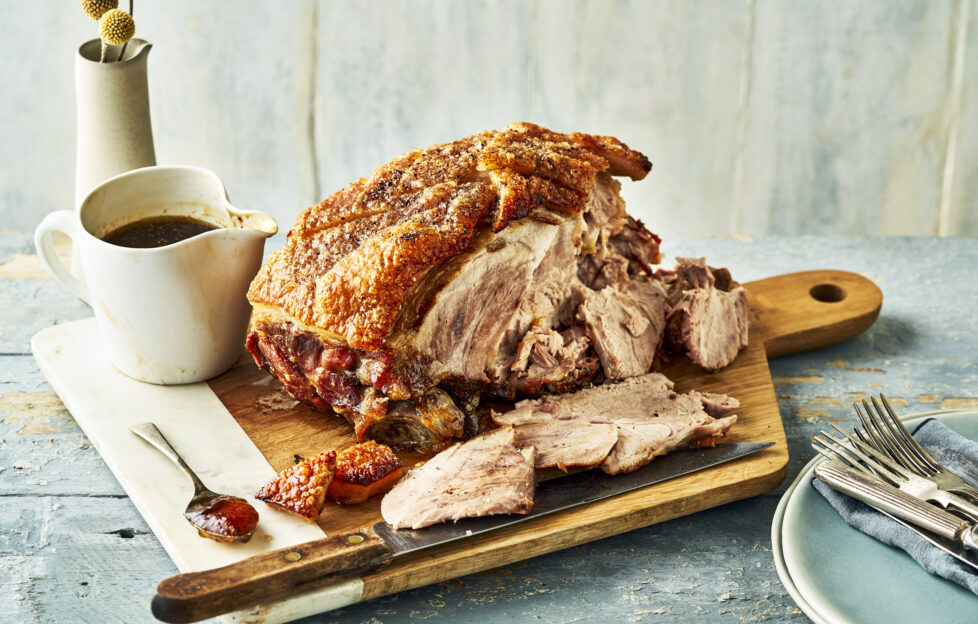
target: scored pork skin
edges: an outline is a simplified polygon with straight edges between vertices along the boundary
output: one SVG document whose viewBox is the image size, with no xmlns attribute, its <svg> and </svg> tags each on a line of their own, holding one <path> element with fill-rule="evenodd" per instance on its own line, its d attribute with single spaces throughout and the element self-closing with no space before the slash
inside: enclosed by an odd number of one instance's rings
<svg viewBox="0 0 978 624">
<path fill-rule="evenodd" d="M 515 124 L 501 131 L 490 131 L 401 156 L 301 214 L 289 232 L 286 244 L 261 268 L 249 291 L 250 302 L 277 307 L 295 320 L 346 341 L 351 347 L 370 350 L 384 347 L 407 294 L 429 269 L 469 248 L 475 237 L 503 230 L 512 222 L 535 216 L 547 222 L 582 213 L 600 172 L 642 179 L 652 167 L 646 158 L 615 139 L 578 134 L 559 134 L 531 124 Z"/>
<path fill-rule="evenodd" d="M 274 374 L 294 397 L 318 409 L 336 411 L 353 422 L 359 439 L 375 438 L 395 447 L 433 452 L 477 431 L 471 412 L 483 397 L 513 398 L 571 391 L 604 376 L 595 329 L 579 319 L 579 308 L 591 293 L 652 277 L 651 263 L 659 262 L 658 238 L 626 214 L 614 174 L 642 179 L 651 167 L 646 158 L 613 138 L 555 133 L 531 124 L 515 124 L 501 131 L 487 131 L 455 142 L 405 154 L 304 212 L 294 224 L 283 247 L 275 252 L 253 281 L 248 296 L 254 307 L 248 345 L 259 366 Z M 660 322 L 647 331 L 639 321 L 622 318 L 632 329 L 620 339 L 631 342 L 618 358 L 641 360 L 616 364 L 631 372 L 647 370 L 661 336 Z"/>
</svg>

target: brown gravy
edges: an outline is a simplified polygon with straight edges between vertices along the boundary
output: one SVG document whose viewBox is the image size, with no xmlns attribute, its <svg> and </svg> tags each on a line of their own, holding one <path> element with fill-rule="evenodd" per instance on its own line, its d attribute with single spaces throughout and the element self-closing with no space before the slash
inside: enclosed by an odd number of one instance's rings
<svg viewBox="0 0 978 624">
<path fill-rule="evenodd" d="M 218 228 L 212 224 L 184 216 L 161 216 L 143 219 L 116 229 L 101 237 L 104 241 L 114 245 L 130 248 L 155 248 L 172 244 Z"/>
</svg>

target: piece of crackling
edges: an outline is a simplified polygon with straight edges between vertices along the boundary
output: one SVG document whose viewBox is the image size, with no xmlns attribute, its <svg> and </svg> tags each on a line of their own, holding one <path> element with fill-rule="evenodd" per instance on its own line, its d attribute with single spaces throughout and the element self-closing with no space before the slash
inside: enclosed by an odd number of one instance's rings
<svg viewBox="0 0 978 624">
<path fill-rule="evenodd" d="M 280 509 L 298 516 L 311 523 L 316 521 L 325 504 L 326 493 L 333 479 L 336 466 L 336 451 L 328 451 L 313 457 L 307 458 L 296 464 L 285 469 L 259 490 L 255 497 L 271 507 Z"/>
<path fill-rule="evenodd" d="M 343 504 L 358 504 L 373 496 L 386 492 L 400 479 L 403 473 L 402 462 L 389 447 L 371 440 L 352 446 L 338 453 L 334 477 L 327 491 L 327 498 Z"/>
</svg>

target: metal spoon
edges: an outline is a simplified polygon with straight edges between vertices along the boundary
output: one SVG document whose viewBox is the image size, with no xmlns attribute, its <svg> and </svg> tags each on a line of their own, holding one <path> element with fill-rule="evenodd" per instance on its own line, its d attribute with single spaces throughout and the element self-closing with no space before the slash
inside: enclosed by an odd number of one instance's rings
<svg viewBox="0 0 978 624">
<path fill-rule="evenodd" d="M 130 431 L 155 447 L 180 467 L 191 478 L 196 492 L 184 512 L 185 517 L 198 531 L 201 536 L 227 543 L 235 541 L 247 542 L 254 532 L 258 521 L 258 513 L 246 500 L 233 496 L 218 494 L 207 488 L 172 447 L 154 423 L 145 423 L 130 427 Z"/>
</svg>

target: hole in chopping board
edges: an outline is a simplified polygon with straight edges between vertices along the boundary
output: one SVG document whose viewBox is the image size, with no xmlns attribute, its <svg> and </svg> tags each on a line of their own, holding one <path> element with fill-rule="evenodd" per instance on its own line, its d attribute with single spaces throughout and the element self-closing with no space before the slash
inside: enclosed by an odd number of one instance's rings
<svg viewBox="0 0 978 624">
<path fill-rule="evenodd" d="M 840 287 L 833 284 L 829 284 L 825 283 L 814 286 L 810 289 L 809 293 L 811 297 L 818 301 L 830 303 L 842 301 L 846 296 L 846 291 Z"/>
</svg>

